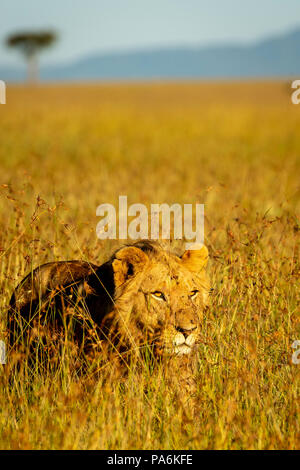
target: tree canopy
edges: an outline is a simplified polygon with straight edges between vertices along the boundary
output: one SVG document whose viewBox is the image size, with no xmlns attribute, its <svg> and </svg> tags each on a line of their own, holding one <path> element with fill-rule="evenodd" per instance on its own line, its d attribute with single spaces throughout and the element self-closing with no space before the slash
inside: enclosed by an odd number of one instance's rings
<svg viewBox="0 0 300 470">
<path fill-rule="evenodd" d="M 30 56 L 36 53 L 40 49 L 47 47 L 54 43 L 57 38 L 56 33 L 49 31 L 45 31 L 43 32 L 24 32 L 11 35 L 7 38 L 6 42 L 9 47 L 15 47 L 21 49 L 26 56 Z"/>
</svg>

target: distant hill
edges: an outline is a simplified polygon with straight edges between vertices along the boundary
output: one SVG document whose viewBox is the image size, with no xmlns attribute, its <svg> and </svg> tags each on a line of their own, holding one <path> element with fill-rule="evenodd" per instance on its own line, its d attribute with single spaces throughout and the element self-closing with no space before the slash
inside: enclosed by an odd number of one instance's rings
<svg viewBox="0 0 300 470">
<path fill-rule="evenodd" d="M 50 66 L 42 68 L 41 73 L 42 80 L 82 80 L 139 79 L 154 79 L 241 78 L 283 77 L 300 76 L 300 28 L 282 35 L 274 36 L 258 42 L 244 45 L 234 44 L 220 44 L 203 47 L 181 47 L 106 54 L 92 55 L 64 65 Z M 0 79 L 10 81 L 18 81 L 24 79 L 25 73 L 25 68 L 0 67 Z"/>
</svg>

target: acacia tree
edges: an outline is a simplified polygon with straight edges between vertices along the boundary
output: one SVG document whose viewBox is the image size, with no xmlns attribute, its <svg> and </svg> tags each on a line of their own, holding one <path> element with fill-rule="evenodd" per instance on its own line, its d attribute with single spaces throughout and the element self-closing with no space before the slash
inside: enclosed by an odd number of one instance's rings
<svg viewBox="0 0 300 470">
<path fill-rule="evenodd" d="M 42 32 L 26 32 L 14 34 L 8 37 L 6 41 L 7 46 L 16 48 L 20 50 L 23 54 L 27 62 L 28 68 L 28 83 L 34 83 L 38 81 L 38 62 L 37 60 L 38 52 L 43 49 L 52 45 L 56 41 L 57 37 L 55 33 L 50 31 L 46 31 Z"/>
</svg>

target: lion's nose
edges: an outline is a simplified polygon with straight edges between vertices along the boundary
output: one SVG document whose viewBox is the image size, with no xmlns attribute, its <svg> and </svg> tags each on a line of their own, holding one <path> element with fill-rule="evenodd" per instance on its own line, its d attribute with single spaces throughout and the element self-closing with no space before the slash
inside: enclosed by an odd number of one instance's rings
<svg viewBox="0 0 300 470">
<path fill-rule="evenodd" d="M 196 328 L 197 330 L 197 326 L 191 325 L 187 327 L 185 327 L 175 326 L 175 329 L 179 332 L 183 334 L 186 339 Z"/>
</svg>

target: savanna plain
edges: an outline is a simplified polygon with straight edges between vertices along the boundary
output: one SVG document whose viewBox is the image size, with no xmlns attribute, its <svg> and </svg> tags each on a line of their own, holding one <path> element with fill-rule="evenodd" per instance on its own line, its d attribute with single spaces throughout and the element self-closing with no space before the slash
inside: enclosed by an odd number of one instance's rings
<svg viewBox="0 0 300 470">
<path fill-rule="evenodd" d="M 42 85 L 36 87 L 7 86 L 7 104 L 0 107 L 0 335 L 5 339 L 7 307 L 14 287 L 34 267 L 48 261 L 82 259 L 101 265 L 120 243 L 113 240 L 99 240 L 96 236 L 96 207 L 105 202 L 118 206 L 118 195 L 128 195 L 128 204 L 137 203 L 205 203 L 205 241 L 210 253 L 208 269 L 213 289 L 209 308 L 203 320 L 198 356 L 197 383 L 197 415 L 165 382 L 162 367 L 146 361 L 138 380 L 132 368 L 123 380 L 113 375 L 109 361 L 97 376 L 72 373 L 63 357 L 59 369 L 46 373 L 32 372 L 29 379 L 24 371 L 9 374 L 10 362 L 0 368 L 0 449 L 296 449 L 300 446 L 299 399 L 300 365 L 292 363 L 293 342 L 300 338 L 299 294 L 300 106 L 292 105 L 290 82 L 88 84 Z"/>
</svg>

